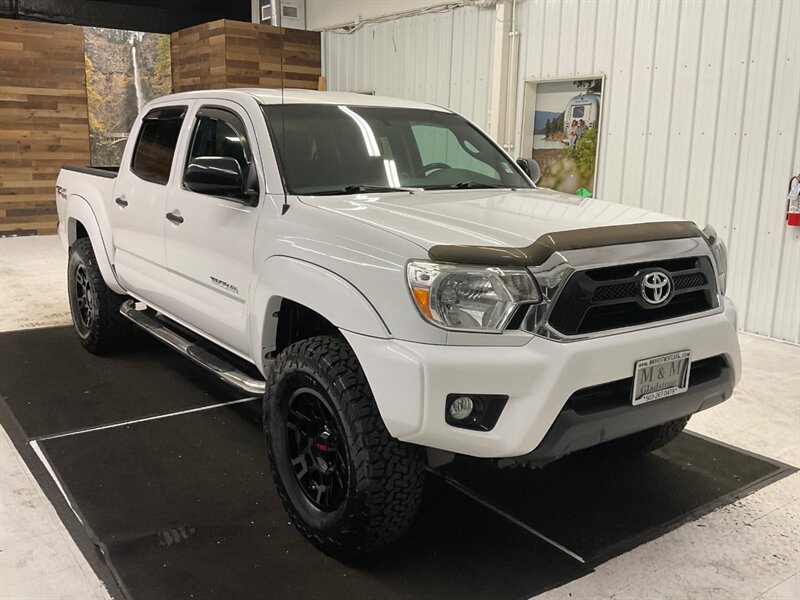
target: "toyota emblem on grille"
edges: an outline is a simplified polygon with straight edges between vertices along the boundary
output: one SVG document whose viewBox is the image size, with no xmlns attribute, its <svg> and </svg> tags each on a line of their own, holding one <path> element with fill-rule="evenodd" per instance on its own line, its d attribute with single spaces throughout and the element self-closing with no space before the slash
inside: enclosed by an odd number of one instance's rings
<svg viewBox="0 0 800 600">
<path fill-rule="evenodd" d="M 641 282 L 641 295 L 645 302 L 651 305 L 656 306 L 663 304 L 669 299 L 672 291 L 672 281 L 669 275 L 662 271 L 650 271 L 643 275 Z"/>
</svg>

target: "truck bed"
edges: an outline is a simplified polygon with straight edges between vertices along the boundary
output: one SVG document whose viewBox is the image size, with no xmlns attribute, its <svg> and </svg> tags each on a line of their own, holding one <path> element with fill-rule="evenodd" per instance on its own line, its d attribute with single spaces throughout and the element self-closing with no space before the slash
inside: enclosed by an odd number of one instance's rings
<svg viewBox="0 0 800 600">
<path fill-rule="evenodd" d="M 119 166 L 94 166 L 72 165 L 64 165 L 62 169 L 86 174 L 96 176 L 112 179 L 116 178 L 119 171 Z"/>
<path fill-rule="evenodd" d="M 59 234 L 64 244 L 68 244 L 67 236 L 68 230 L 68 212 L 66 207 L 69 202 L 75 202 L 76 206 L 88 204 L 93 221 L 106 228 L 110 227 L 108 220 L 108 207 L 113 206 L 114 190 L 119 167 L 98 167 L 75 165 L 65 165 L 60 171 L 56 185 L 56 206 L 59 218 Z M 110 231 L 106 238 L 111 240 Z"/>
</svg>

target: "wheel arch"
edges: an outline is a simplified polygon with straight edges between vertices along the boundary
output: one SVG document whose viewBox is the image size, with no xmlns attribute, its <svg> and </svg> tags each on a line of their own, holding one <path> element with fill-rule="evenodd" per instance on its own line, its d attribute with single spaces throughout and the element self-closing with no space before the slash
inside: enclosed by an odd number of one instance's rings
<svg viewBox="0 0 800 600">
<path fill-rule="evenodd" d="M 125 290 L 119 283 L 114 272 L 103 235 L 96 216 L 89 203 L 82 197 L 72 193 L 68 198 L 66 210 L 67 220 L 66 224 L 67 244 L 70 248 L 79 238 L 88 237 L 95 252 L 95 257 L 106 285 L 115 292 L 119 294 L 126 294 Z"/>
<path fill-rule="evenodd" d="M 260 366 L 265 373 L 269 363 L 267 356 L 300 339 L 327 333 L 334 333 L 341 329 L 384 339 L 390 335 L 390 331 L 375 308 L 363 294 L 347 280 L 325 268 L 310 262 L 286 256 L 272 256 L 263 263 L 257 276 L 253 299 L 251 342 L 253 358 L 260 357 Z"/>
</svg>

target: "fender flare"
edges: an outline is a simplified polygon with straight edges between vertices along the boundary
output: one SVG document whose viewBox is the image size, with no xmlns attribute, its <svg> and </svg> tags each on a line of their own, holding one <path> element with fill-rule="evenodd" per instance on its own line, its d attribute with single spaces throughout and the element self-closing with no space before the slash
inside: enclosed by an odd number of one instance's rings
<svg viewBox="0 0 800 600">
<path fill-rule="evenodd" d="M 260 357 L 263 363 L 265 355 L 276 349 L 277 317 L 283 299 L 289 299 L 320 314 L 338 328 L 377 338 L 386 338 L 390 336 L 390 331 L 374 307 L 364 295 L 348 281 L 328 269 L 301 259 L 277 255 L 269 258 L 260 266 L 252 294 L 251 337 L 252 357 Z"/>
<path fill-rule="evenodd" d="M 90 204 L 82 197 L 76 194 L 70 194 L 67 199 L 65 213 L 67 222 L 66 228 L 68 248 L 72 246 L 77 239 L 77 222 L 81 223 L 89 236 L 100 271 L 106 284 L 111 289 L 118 294 L 123 294 L 127 293 L 117 280 L 97 218 Z"/>
</svg>

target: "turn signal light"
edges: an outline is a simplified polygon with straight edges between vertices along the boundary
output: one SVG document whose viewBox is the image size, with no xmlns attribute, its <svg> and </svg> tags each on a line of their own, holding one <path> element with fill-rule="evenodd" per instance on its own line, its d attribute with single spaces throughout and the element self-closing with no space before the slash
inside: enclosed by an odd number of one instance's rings
<svg viewBox="0 0 800 600">
<path fill-rule="evenodd" d="M 430 293 L 429 289 L 421 288 L 413 288 L 413 297 L 420 311 L 429 319 L 433 319 L 430 307 Z"/>
</svg>

